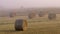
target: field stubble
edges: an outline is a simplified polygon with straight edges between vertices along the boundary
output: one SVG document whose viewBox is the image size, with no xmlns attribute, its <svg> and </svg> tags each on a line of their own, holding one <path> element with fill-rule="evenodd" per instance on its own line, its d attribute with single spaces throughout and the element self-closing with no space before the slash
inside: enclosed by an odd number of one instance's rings
<svg viewBox="0 0 60 34">
<path fill-rule="evenodd" d="M 21 17 L 22 16 L 18 16 L 13 18 L 2 17 L 0 20 L 0 34 L 60 34 L 60 15 L 59 17 L 60 14 L 58 14 L 56 20 L 48 20 L 47 15 L 44 17 L 40 17 L 33 19 L 27 19 L 28 21 L 28 29 L 25 31 L 15 31 L 14 28 L 14 24 L 16 19 L 19 18 L 25 18 L 25 16 Z M 5 23 L 6 23 L 6 24 L 5 25 Z"/>
</svg>

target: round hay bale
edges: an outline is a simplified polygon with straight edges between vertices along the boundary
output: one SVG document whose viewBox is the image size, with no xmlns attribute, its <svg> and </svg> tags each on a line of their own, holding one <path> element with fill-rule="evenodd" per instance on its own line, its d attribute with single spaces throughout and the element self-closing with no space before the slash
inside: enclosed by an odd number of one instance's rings
<svg viewBox="0 0 60 34">
<path fill-rule="evenodd" d="M 56 13 L 50 13 L 49 12 L 48 17 L 49 20 L 56 19 Z"/>
<path fill-rule="evenodd" d="M 15 23 L 15 30 L 18 31 L 22 31 L 27 30 L 27 21 L 23 19 L 17 19 Z"/>
<path fill-rule="evenodd" d="M 10 15 L 10 17 L 14 17 L 12 13 L 10 13 L 9 17 Z"/>
<path fill-rule="evenodd" d="M 36 13 L 31 13 L 28 15 L 29 19 L 30 19 L 34 18 L 36 15 Z"/>
<path fill-rule="evenodd" d="M 40 11 L 39 13 L 39 17 L 43 17 L 44 16 L 44 12 Z"/>
<path fill-rule="evenodd" d="M 9 16 L 12 17 L 16 16 L 16 13 L 14 12 L 10 12 Z"/>
</svg>

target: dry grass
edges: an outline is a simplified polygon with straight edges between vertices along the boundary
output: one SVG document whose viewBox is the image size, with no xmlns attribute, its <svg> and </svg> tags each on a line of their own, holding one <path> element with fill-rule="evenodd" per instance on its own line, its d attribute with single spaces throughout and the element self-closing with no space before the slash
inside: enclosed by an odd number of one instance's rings
<svg viewBox="0 0 60 34">
<path fill-rule="evenodd" d="M 33 19 L 27 19 L 28 21 L 28 29 L 25 31 L 15 31 L 14 28 L 14 23 L 17 18 L 25 18 L 23 19 L 27 18 L 25 16 L 21 17 L 23 16 L 19 16 L 12 18 L 2 17 L 0 20 L 0 34 L 60 34 L 60 15 L 59 17 L 60 13 L 59 15 L 58 13 L 57 18 L 56 20 L 48 20 L 47 15 L 44 17 L 40 17 Z M 2 23 L 3 23 L 3 24 L 2 25 Z M 5 23 L 6 23 L 6 24 L 5 25 Z"/>
</svg>

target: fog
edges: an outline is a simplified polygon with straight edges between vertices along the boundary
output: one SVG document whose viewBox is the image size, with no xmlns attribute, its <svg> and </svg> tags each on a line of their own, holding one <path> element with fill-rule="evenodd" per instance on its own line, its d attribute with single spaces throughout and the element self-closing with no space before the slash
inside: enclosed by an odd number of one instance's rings
<svg viewBox="0 0 60 34">
<path fill-rule="evenodd" d="M 12 9 L 16 8 L 20 8 L 22 5 L 24 8 L 28 8 L 37 7 L 60 7 L 60 0 L 0 0 L 0 8 L 3 8 L 8 9 L 9 8 L 11 9 L 14 8 Z"/>
</svg>

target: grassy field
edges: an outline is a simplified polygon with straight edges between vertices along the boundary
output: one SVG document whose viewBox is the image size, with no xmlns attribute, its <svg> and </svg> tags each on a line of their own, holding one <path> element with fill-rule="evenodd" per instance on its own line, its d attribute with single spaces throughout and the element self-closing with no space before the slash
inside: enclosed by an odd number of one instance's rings
<svg viewBox="0 0 60 34">
<path fill-rule="evenodd" d="M 0 34 L 60 34 L 60 14 L 57 14 L 57 16 L 56 20 L 48 20 L 48 18 L 46 14 L 44 17 L 38 17 L 33 19 L 29 19 L 24 16 L 17 16 L 12 18 L 4 17 L 0 17 Z M 19 19 L 17 18 L 22 18 L 27 19 L 28 23 L 28 29 L 25 31 L 15 31 L 14 28 L 14 24 L 16 19 Z"/>
</svg>

